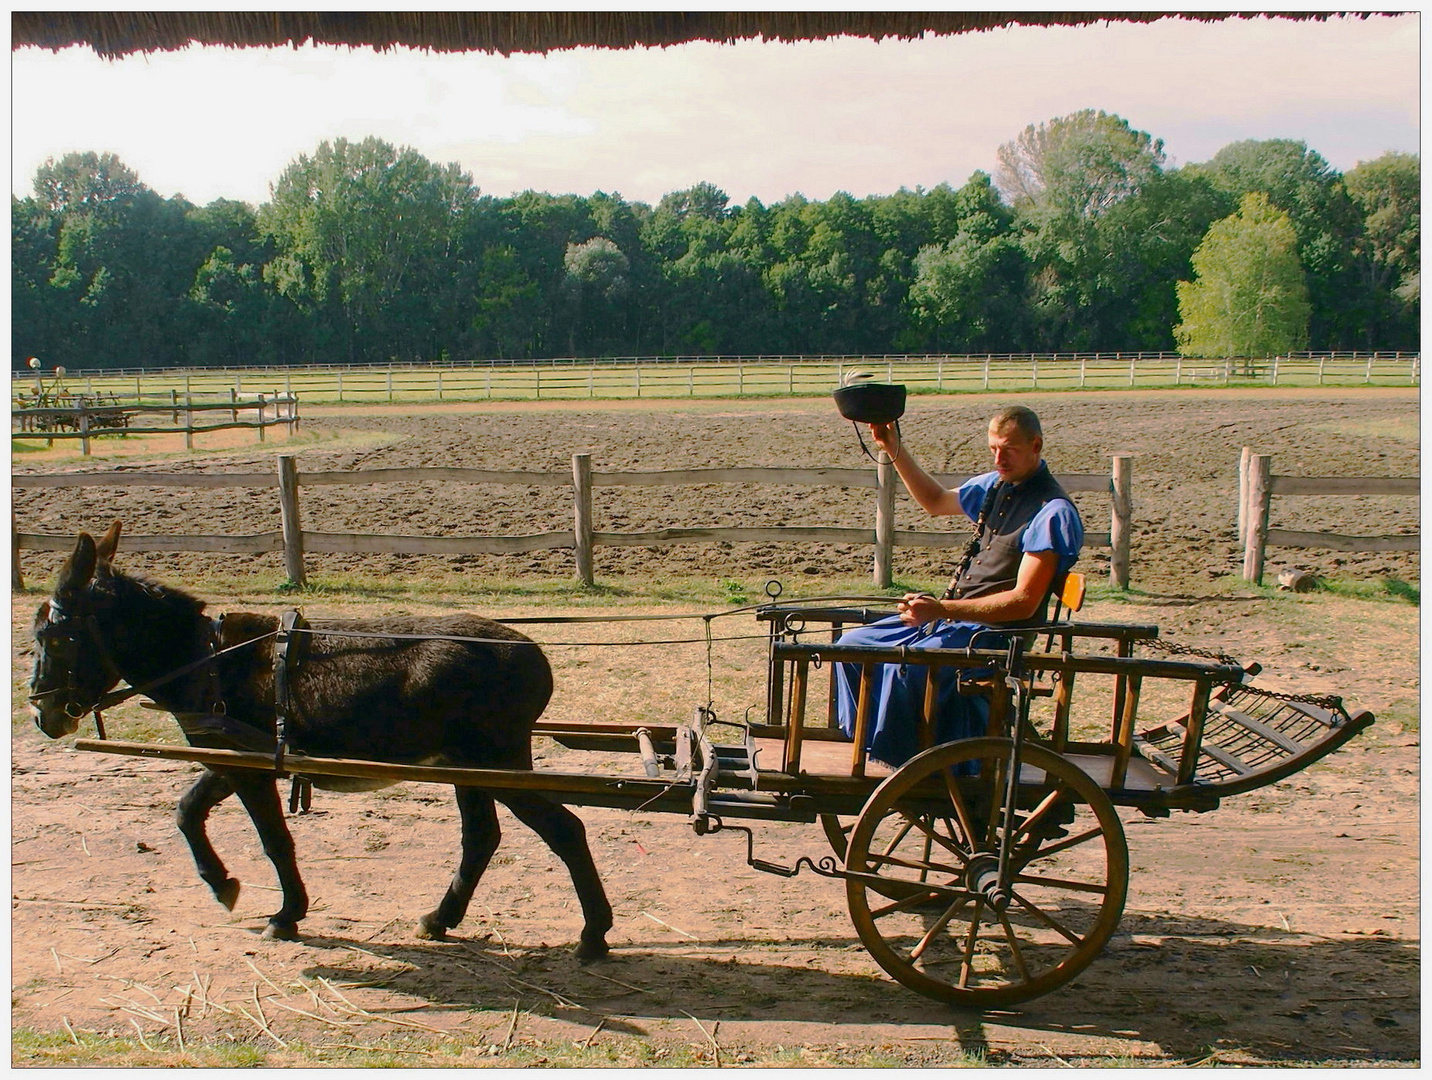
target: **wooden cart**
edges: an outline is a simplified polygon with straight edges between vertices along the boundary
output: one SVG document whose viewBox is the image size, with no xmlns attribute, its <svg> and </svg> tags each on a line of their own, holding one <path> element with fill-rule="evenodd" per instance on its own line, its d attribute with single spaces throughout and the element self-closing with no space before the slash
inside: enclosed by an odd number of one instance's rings
<svg viewBox="0 0 1432 1080">
<path fill-rule="evenodd" d="M 1270 693 L 1247 684 L 1249 671 L 1234 661 L 1160 643 L 1156 626 L 1059 621 L 1031 645 L 1022 638 L 1006 650 L 898 650 L 838 645 L 840 628 L 890 614 L 888 609 L 772 602 L 755 611 L 769 638 L 765 716 L 758 722 L 732 725 L 699 706 L 692 722 L 662 726 L 615 723 L 539 724 L 535 732 L 578 750 L 630 752 L 630 770 L 602 773 L 426 767 L 287 754 L 281 767 L 293 775 L 363 776 L 502 789 L 538 790 L 567 804 L 686 814 L 699 836 L 732 829 L 746 833 L 748 865 L 788 877 L 803 869 L 844 880 L 851 916 L 860 939 L 880 966 L 905 986 L 939 1000 L 972 1007 L 1004 1007 L 1048 992 L 1070 981 L 1098 955 L 1118 926 L 1128 889 L 1129 859 L 1119 806 L 1156 817 L 1216 809 L 1221 799 L 1282 779 L 1329 753 L 1374 722 L 1370 712 L 1347 713 L 1339 700 Z M 891 662 L 957 669 L 965 689 L 989 698 L 992 718 L 985 736 L 935 745 L 932 693 L 926 693 L 921 752 L 894 770 L 868 758 L 863 748 L 874 665 Z M 754 834 L 735 819 L 820 823 L 833 853 L 785 867 L 754 856 Z M 274 754 L 101 740 L 77 741 L 80 749 L 274 770 Z M 864 673 L 853 740 L 836 727 L 831 672 L 835 663 L 857 664 Z M 1142 730 L 1137 722 L 1141 702 L 1179 700 L 1174 718 Z M 1075 716 L 1075 687 L 1096 712 Z"/>
</svg>

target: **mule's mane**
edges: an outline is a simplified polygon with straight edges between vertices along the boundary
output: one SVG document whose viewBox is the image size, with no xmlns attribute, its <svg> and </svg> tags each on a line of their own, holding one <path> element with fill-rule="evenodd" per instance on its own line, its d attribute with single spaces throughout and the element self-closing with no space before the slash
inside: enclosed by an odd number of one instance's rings
<svg viewBox="0 0 1432 1080">
<path fill-rule="evenodd" d="M 126 573 L 118 569 L 102 567 L 95 575 L 91 588 L 96 599 L 106 599 L 127 610 L 141 609 L 151 616 L 193 620 L 203 612 L 206 602 L 181 589 L 163 584 L 140 575 Z"/>
</svg>

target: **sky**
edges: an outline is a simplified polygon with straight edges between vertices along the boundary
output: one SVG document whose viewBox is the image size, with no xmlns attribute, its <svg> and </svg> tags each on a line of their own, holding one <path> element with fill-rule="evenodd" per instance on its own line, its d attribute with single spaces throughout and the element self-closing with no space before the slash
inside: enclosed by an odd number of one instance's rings
<svg viewBox="0 0 1432 1080">
<path fill-rule="evenodd" d="M 858 197 L 947 182 L 959 187 L 977 170 L 994 173 L 998 147 L 1033 125 L 1086 108 L 1106 110 L 1164 141 L 1169 166 L 1207 160 L 1231 141 L 1277 138 L 1302 140 L 1342 172 L 1391 150 L 1419 153 L 1419 14 L 1309 23 L 1263 18 L 1206 24 L 1170 18 L 1148 25 L 1008 29 L 906 42 L 845 38 L 806 43 L 691 44 L 663 49 L 573 50 L 536 57 L 321 48 L 236 50 L 200 48 L 106 62 L 87 49 L 12 51 L 12 191 L 28 196 L 39 164 L 72 151 L 113 152 L 157 192 L 204 204 L 221 197 L 261 204 L 288 164 L 326 140 L 376 136 L 442 164 L 456 160 L 485 194 L 504 196 L 527 189 L 587 195 L 599 190 L 650 203 L 702 180 L 716 184 L 737 204 L 754 195 L 768 205 L 796 192 L 823 201 L 840 189 Z"/>
</svg>

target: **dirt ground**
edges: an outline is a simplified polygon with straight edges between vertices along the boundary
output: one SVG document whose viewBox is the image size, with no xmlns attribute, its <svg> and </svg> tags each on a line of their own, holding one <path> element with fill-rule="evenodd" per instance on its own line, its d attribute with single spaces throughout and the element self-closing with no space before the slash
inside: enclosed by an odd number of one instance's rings
<svg viewBox="0 0 1432 1080">
<path fill-rule="evenodd" d="M 1404 602 L 1344 599 L 1330 594 L 1251 596 L 1220 582 L 1239 567 L 1232 534 L 1239 447 L 1274 454 L 1274 471 L 1312 475 L 1417 475 L 1416 394 L 1412 393 L 1051 395 L 1037 400 L 1055 471 L 1104 472 L 1111 451 L 1135 454 L 1134 594 L 1095 599 L 1088 618 L 1160 624 L 1166 637 L 1261 661 L 1268 686 L 1338 694 L 1378 715 L 1378 724 L 1322 764 L 1207 813 L 1152 820 L 1124 812 L 1133 873 L 1120 934 L 1074 984 L 1011 1010 L 977 1013 L 933 1003 L 889 981 L 865 952 L 851 926 L 842 884 L 805 873 L 787 880 L 748 869 L 740 833 L 695 837 L 683 817 L 594 809 L 580 811 L 616 913 L 612 960 L 582 968 L 569 954 L 581 924 L 563 867 L 504 810 L 504 843 L 451 942 L 418 941 L 412 923 L 440 897 L 456 855 L 458 823 L 450 792 L 423 784 L 318 799 L 291 822 L 313 905 L 302 942 L 264 942 L 257 936 L 277 900 L 273 875 L 241 810 L 227 803 L 211 819 L 213 841 L 245 888 L 231 914 L 200 884 L 171 817 L 194 766 L 83 753 L 44 739 L 22 715 L 34 594 L 13 595 L 12 936 L 13 1024 L 43 1030 L 145 1035 L 152 1046 L 235 1038 L 265 1048 L 388 1045 L 423 1065 L 438 1031 L 461 1041 L 464 1064 L 540 1063 L 560 1048 L 584 1062 L 957 1065 L 978 1054 L 995 1064 L 1416 1063 L 1420 1053 L 1417 607 Z M 417 465 L 566 469 L 572 452 L 590 450 L 597 471 L 733 465 L 858 465 L 858 448 L 819 403 L 726 403 L 681 409 L 579 408 L 331 411 L 304 422 L 335 437 L 301 449 L 301 469 Z M 691 622 L 541 627 L 558 679 L 548 719 L 684 720 L 709 697 L 727 720 L 764 700 L 759 641 L 653 646 L 614 643 L 690 636 Z M 552 489 L 444 493 L 437 484 L 305 492 L 305 529 L 419 533 L 540 532 L 568 525 L 569 507 Z M 278 527 L 268 496 L 223 489 L 167 495 L 136 489 L 14 492 L 22 531 L 68 533 L 121 515 L 132 532 L 259 532 Z M 870 492 L 697 489 L 613 489 L 601 500 L 597 528 L 624 532 L 680 524 L 869 524 Z M 838 565 L 868 566 L 869 549 L 688 546 L 597 550 L 599 580 L 652 570 L 759 584 L 770 575 L 808 593 Z M 979 420 L 989 401 L 917 398 L 904 428 L 915 451 L 936 470 L 983 468 Z M 1274 524 L 1364 534 L 1417 530 L 1414 500 L 1291 498 L 1274 502 Z M 1362 580 L 1419 581 L 1417 556 L 1271 552 L 1269 561 Z M 271 466 L 275 445 L 127 462 L 137 468 L 248 470 Z M 757 823 L 756 856 L 784 863 L 827 851 L 816 827 Z M 570 575 L 569 552 L 467 560 L 474 573 Z M 538 768 L 610 772 L 631 764 L 542 742 Z M 213 556 L 133 554 L 124 563 L 177 584 Z M 939 579 L 946 556 L 896 550 L 901 580 Z M 128 704 L 109 718 L 113 735 L 159 728 L 158 715 Z M 281 610 L 282 597 L 213 596 L 212 610 Z M 302 604 L 311 619 L 374 607 L 320 597 Z M 422 561 L 372 557 L 363 568 L 401 574 Z M 52 575 L 52 559 L 26 552 L 26 573 L 38 583 Z M 1079 497 L 1087 520 L 1107 520 L 1107 498 Z M 497 617 L 531 613 L 515 599 L 482 612 Z M 449 611 L 455 600 L 403 604 L 414 613 Z M 315 564 L 334 573 L 359 562 L 322 556 Z M 15 470 L 57 468 L 16 458 Z M 729 637 L 757 631 L 732 619 Z"/>
</svg>

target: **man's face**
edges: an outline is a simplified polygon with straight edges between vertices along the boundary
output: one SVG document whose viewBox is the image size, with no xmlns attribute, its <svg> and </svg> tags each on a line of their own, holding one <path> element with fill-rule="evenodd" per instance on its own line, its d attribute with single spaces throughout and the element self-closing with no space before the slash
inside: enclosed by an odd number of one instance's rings
<svg viewBox="0 0 1432 1080">
<path fill-rule="evenodd" d="M 1030 477 L 1038 468 L 1041 458 L 1042 438 L 1028 438 L 1014 423 L 1008 422 L 999 426 L 991 423 L 988 444 L 994 460 L 994 467 L 1003 481 L 1018 483 Z"/>
</svg>

